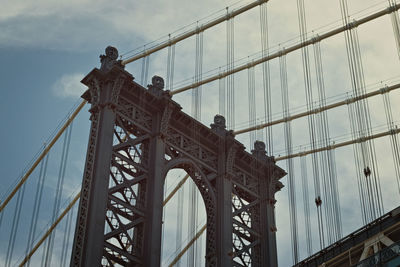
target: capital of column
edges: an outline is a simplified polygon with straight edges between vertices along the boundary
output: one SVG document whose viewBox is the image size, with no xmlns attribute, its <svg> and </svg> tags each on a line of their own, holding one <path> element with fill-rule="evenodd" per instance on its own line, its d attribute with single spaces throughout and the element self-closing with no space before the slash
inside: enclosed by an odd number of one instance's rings
<svg viewBox="0 0 400 267">
<path fill-rule="evenodd" d="M 118 102 L 118 98 L 121 90 L 126 82 L 130 82 L 134 79 L 133 76 L 124 70 L 124 66 L 121 64 L 121 60 L 117 60 L 118 56 L 118 50 L 113 47 L 109 46 L 105 49 L 106 54 L 100 56 L 101 65 L 100 69 L 94 68 L 81 82 L 87 86 L 88 86 L 88 90 L 81 96 L 92 104 L 91 113 L 97 112 L 98 111 L 105 107 L 112 109 L 114 109 Z"/>
</svg>

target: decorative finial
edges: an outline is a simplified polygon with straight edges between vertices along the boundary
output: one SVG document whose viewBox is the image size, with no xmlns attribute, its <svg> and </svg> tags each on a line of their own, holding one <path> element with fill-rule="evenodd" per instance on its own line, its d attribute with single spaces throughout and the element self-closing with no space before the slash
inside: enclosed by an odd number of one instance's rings
<svg viewBox="0 0 400 267">
<path fill-rule="evenodd" d="M 108 71 L 115 65 L 116 65 L 123 68 L 124 67 L 121 62 L 123 62 L 121 60 L 117 60 L 118 56 L 118 51 L 115 47 L 109 46 L 105 49 L 105 55 L 100 55 L 101 66 L 100 70 L 104 71 Z"/>
<path fill-rule="evenodd" d="M 264 142 L 260 141 L 255 141 L 254 146 L 254 150 L 251 150 L 252 154 L 257 158 L 261 160 L 274 160 L 274 158 L 272 157 L 268 157 L 266 151 L 266 146 Z"/>
<path fill-rule="evenodd" d="M 160 96 L 164 94 L 162 93 L 166 93 L 163 91 L 164 87 L 164 79 L 161 77 L 156 75 L 152 77 L 152 84 L 148 85 L 149 91 L 156 95 Z"/>
<path fill-rule="evenodd" d="M 152 84 L 148 86 L 150 87 L 157 90 L 163 90 L 164 88 L 164 81 L 162 77 L 158 76 L 156 76 L 156 75 L 152 77 Z"/>
<path fill-rule="evenodd" d="M 214 119 L 214 123 L 210 125 L 212 130 L 216 131 L 217 132 L 226 132 L 226 122 L 225 118 L 221 115 L 215 115 Z"/>
<path fill-rule="evenodd" d="M 266 146 L 264 142 L 260 141 L 255 141 L 254 145 L 255 151 L 265 152 L 265 150 Z"/>
</svg>

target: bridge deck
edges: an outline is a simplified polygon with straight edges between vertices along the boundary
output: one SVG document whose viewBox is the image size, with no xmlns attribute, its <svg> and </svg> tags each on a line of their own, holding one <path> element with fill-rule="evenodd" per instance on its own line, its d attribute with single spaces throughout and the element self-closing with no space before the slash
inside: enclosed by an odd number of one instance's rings
<svg viewBox="0 0 400 267">
<path fill-rule="evenodd" d="M 330 266 L 341 267 L 357 265 L 363 251 L 365 241 L 380 233 L 384 234 L 395 242 L 400 242 L 400 207 L 397 208 L 387 213 L 381 217 L 357 230 L 326 248 L 307 258 L 294 266 L 298 267 L 302 266 L 313 267 L 323 266 L 326 267 Z"/>
</svg>

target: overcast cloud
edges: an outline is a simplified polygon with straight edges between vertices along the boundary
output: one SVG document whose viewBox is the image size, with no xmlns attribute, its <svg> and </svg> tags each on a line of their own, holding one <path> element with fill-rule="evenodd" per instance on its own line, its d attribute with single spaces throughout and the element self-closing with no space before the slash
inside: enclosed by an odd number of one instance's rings
<svg viewBox="0 0 400 267">
<path fill-rule="evenodd" d="M 212 18 L 201 19 L 217 11 L 215 16 L 224 14 L 225 6 L 233 4 L 233 1 L 190 1 L 180 0 L 164 1 L 160 0 L 142 1 L 102 1 L 83 0 L 61 1 L 17 1 L 5 0 L 0 11 L 0 50 L 15 48 L 23 50 L 38 49 L 75 53 L 88 52 L 93 53 L 93 58 L 97 58 L 107 45 L 115 45 L 122 54 L 161 37 L 165 40 L 167 35 L 189 24 L 203 23 Z M 388 15 L 358 28 L 366 85 L 374 84 L 371 89 L 378 89 L 381 85 L 399 82 L 400 66 L 392 26 Z M 327 96 L 342 100 L 351 89 L 351 81 L 348 69 L 344 35 L 340 34 L 321 42 L 323 67 Z M 337 166 L 344 232 L 348 234 L 362 225 L 357 193 L 356 172 L 351 147 L 336 149 Z M 296 1 L 271 0 L 268 5 L 269 25 L 269 41 L 272 53 L 297 42 L 299 34 Z M 261 50 L 259 18 L 259 9 L 255 8 L 235 18 L 235 59 L 251 60 Z M 339 1 L 305 0 L 309 37 L 341 25 Z M 204 33 L 204 72 L 220 67 L 223 69 L 226 63 L 226 25 L 223 23 Z M 305 110 L 305 94 L 300 50 L 287 55 L 289 98 L 292 114 Z M 290 266 L 290 236 L 287 189 L 285 187 L 277 196 L 276 206 L 278 246 L 280 266 Z M 377 154 L 380 170 L 386 212 L 399 205 L 399 195 L 395 186 L 393 166 L 387 155 L 389 141 L 377 141 Z M 195 37 L 176 44 L 176 53 L 174 81 L 191 80 L 194 74 Z M 49 90 L 58 97 L 78 99 L 85 89 L 79 82 L 86 75 L 80 71 L 68 71 L 54 78 Z M 237 129 L 247 127 L 248 121 L 247 70 L 235 75 L 235 112 Z M 214 115 L 218 113 L 218 81 L 203 86 L 202 122 L 207 125 L 211 123 Z M 346 106 L 328 112 L 332 140 L 344 135 L 346 141 L 350 138 L 350 128 Z M 358 18 L 387 7 L 387 1 L 376 0 L 350 0 L 349 12 Z M 279 60 L 270 61 L 273 111 L 277 119 L 282 115 L 279 67 Z M 152 75 L 166 76 L 167 54 L 166 49 L 150 56 L 148 84 Z M 292 122 L 294 148 L 307 146 L 309 142 L 306 118 Z M 369 101 L 373 126 L 385 124 L 385 117 L 381 97 L 377 96 Z M 256 66 L 257 117 L 261 123 L 264 117 L 261 66 Z M 273 126 L 275 151 L 267 151 L 277 156 L 284 153 L 283 125 Z M 303 222 L 300 177 L 297 171 L 295 176 L 297 189 L 299 230 L 303 232 L 304 226 Z M 186 92 L 173 97 L 188 114 L 191 110 L 191 92 Z M 312 206 L 312 227 L 316 230 L 315 210 L 310 161 L 307 156 L 308 164 L 310 201 Z M 126 66 L 139 83 L 142 60 Z M 316 89 L 314 58 L 310 57 L 314 93 Z M 237 137 L 250 150 L 249 135 L 245 134 Z M 301 258 L 305 258 L 305 238 L 300 235 Z M 390 94 L 393 103 L 399 103 L 400 95 L 397 91 Z M 400 106 L 392 104 L 395 119 L 400 116 Z M 316 231 L 313 232 L 314 252 L 319 250 Z M 171 221 L 176 215 L 172 212 L 165 221 Z M 264 131 L 258 131 L 257 136 L 263 140 Z M 172 232 L 165 235 L 174 236 L 175 227 L 170 226 Z M 280 166 L 286 169 L 286 162 L 277 162 Z M 241 1 L 237 7 L 251 1 Z M 311 56 L 314 50 L 310 45 L 309 49 Z M 282 182 L 287 185 L 286 177 Z M 299 168 L 298 158 L 295 164 Z"/>
</svg>

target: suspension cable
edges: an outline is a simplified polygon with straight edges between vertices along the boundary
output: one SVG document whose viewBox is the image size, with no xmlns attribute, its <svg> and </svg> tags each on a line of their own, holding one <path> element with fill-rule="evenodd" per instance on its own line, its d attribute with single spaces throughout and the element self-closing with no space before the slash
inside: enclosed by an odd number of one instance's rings
<svg viewBox="0 0 400 267">
<path fill-rule="evenodd" d="M 219 114 L 225 117 L 226 111 L 226 104 L 225 106 L 226 99 L 225 94 L 226 96 L 225 82 L 225 78 L 221 78 L 220 80 L 219 78 Z"/>
<path fill-rule="evenodd" d="M 396 11 L 400 9 L 400 4 L 396 4 L 395 6 L 388 8 L 384 9 L 355 21 L 350 24 L 339 27 L 324 33 L 318 35 L 308 39 L 304 42 L 300 42 L 294 45 L 289 47 L 285 47 L 285 53 L 287 54 L 298 50 L 305 46 L 311 45 L 317 41 L 320 41 L 328 38 L 343 32 L 352 27 L 359 26 L 373 20 Z M 208 77 L 197 83 L 193 83 L 176 89 L 170 92 L 170 95 L 174 95 L 194 88 L 200 85 L 203 85 L 244 70 L 249 68 L 271 60 L 280 57 L 282 51 L 279 50 L 264 57 L 254 60 L 251 62 L 244 63 L 236 67 L 221 73 L 214 75 Z"/>
<path fill-rule="evenodd" d="M 174 266 L 187 251 L 194 243 L 203 233 L 206 229 L 206 223 L 196 234 L 188 243 L 182 250 L 174 259 L 168 266 L 170 267 Z"/>
<path fill-rule="evenodd" d="M 292 250 L 292 255 L 294 264 L 297 264 L 299 260 L 298 245 L 297 215 L 296 208 L 296 194 L 294 172 L 294 167 L 293 162 L 290 157 L 287 161 L 287 173 L 288 189 L 289 208 L 290 222 L 291 234 Z M 284 116 L 289 116 L 289 99 L 287 79 L 287 75 L 286 58 L 285 54 L 281 54 L 283 55 L 279 58 L 281 87 L 282 101 L 282 105 Z M 284 127 L 285 151 L 286 149 L 287 154 L 292 154 L 292 135 L 290 122 L 285 122 Z"/>
<path fill-rule="evenodd" d="M 23 185 L 21 189 L 18 193 L 16 205 L 12 222 L 12 227 L 10 232 L 10 236 L 8 244 L 7 252 L 6 256 L 5 265 L 6 267 L 10 267 L 11 266 L 14 249 L 16 237 L 18 232 L 20 217 L 21 212 L 22 208 L 22 205 L 25 193 L 25 185 Z"/>
<path fill-rule="evenodd" d="M 292 154 L 284 156 L 277 157 L 276 156 L 275 161 L 279 161 L 286 160 L 292 158 L 299 157 L 303 157 L 309 154 L 317 153 L 323 151 L 328 150 L 332 150 L 337 148 L 346 146 L 361 142 L 362 141 L 359 139 L 353 139 L 353 140 L 337 143 L 334 142 L 330 145 L 326 147 L 322 147 L 314 150 L 303 151 L 299 153 Z M 366 140 L 379 138 L 390 135 L 395 135 L 400 133 L 400 129 L 396 128 L 389 131 L 385 132 L 378 133 L 373 135 L 364 137 L 362 140 Z M 188 245 L 183 249 L 175 259 L 178 261 L 184 254 L 191 245 L 195 242 L 196 236 L 198 236 L 202 234 L 206 228 L 206 224 L 204 225 L 203 225 L 200 231 L 196 234 L 195 238 L 190 241 Z M 175 265 L 175 260 L 173 261 Z"/>
<path fill-rule="evenodd" d="M 394 134 L 393 133 L 390 137 L 391 146 L 393 159 L 394 162 L 395 174 L 399 192 L 400 195 L 400 158 L 399 141 L 398 136 Z M 396 129 L 395 124 L 394 126 L 392 111 L 390 99 L 389 94 L 384 94 L 381 96 L 383 96 L 385 111 L 388 129 L 390 131 Z"/>
<path fill-rule="evenodd" d="M 309 111 L 303 112 L 296 114 L 287 116 L 283 116 L 283 118 L 277 120 L 247 128 L 235 131 L 234 132 L 235 135 L 246 133 L 250 131 L 258 130 L 267 127 L 286 122 L 287 121 L 291 121 L 300 118 L 305 117 L 311 114 L 315 114 L 331 109 L 345 105 L 348 105 L 357 101 L 382 94 L 384 90 L 385 91 L 389 92 L 400 88 L 400 83 L 398 83 L 393 85 L 384 87 L 377 90 L 372 91 L 368 93 L 363 94 L 337 102 L 327 105 L 322 105 L 313 109 Z"/>
<path fill-rule="evenodd" d="M 33 242 L 36 234 L 37 224 L 39 216 L 39 212 L 40 210 L 43 193 L 43 188 L 45 183 L 45 179 L 47 174 L 47 169 L 49 157 L 50 154 L 47 154 L 45 159 L 41 162 L 39 177 L 37 184 L 34 203 L 34 208 L 33 208 L 28 238 L 26 250 L 26 255 L 32 248 Z M 30 261 L 27 262 L 27 267 L 29 267 L 30 263 Z"/>
<path fill-rule="evenodd" d="M 142 61 L 141 78 L 141 85 L 145 87 L 147 86 L 148 79 L 148 75 L 149 63 L 150 55 L 143 57 Z"/>
<path fill-rule="evenodd" d="M 60 266 L 65 267 L 67 263 L 68 254 L 68 250 L 70 241 L 71 234 L 71 230 L 73 222 L 74 206 L 72 206 L 72 208 L 70 212 L 68 212 L 67 218 L 65 224 L 64 234 L 63 241 L 62 249 L 62 253 L 60 261 Z"/>
<path fill-rule="evenodd" d="M 396 11 L 395 11 L 391 13 L 391 18 L 393 30 L 394 35 L 397 49 L 399 58 L 400 60 L 400 22 L 399 13 Z M 388 0 L 390 7 L 394 9 L 396 6 L 396 4 L 394 0 Z"/>
<path fill-rule="evenodd" d="M 309 257 L 312 253 L 312 238 L 311 231 L 310 214 L 309 197 L 307 176 L 308 178 L 307 169 L 306 158 L 307 157 L 304 156 L 300 157 L 301 171 L 302 189 L 303 195 L 304 217 L 304 222 L 306 237 L 307 250 L 307 254 Z"/>
<path fill-rule="evenodd" d="M 355 160 L 362 169 L 358 169 L 357 172 L 361 172 L 365 175 L 366 187 L 366 191 L 361 193 L 368 195 L 368 205 L 370 208 L 370 216 L 367 221 L 375 219 L 383 214 L 383 206 L 379 175 L 374 143 L 372 139 L 367 142 L 360 142 L 359 146 L 358 153 L 355 153 Z M 365 93 L 365 88 L 364 73 L 359 42 L 358 38 L 357 27 L 353 27 L 345 31 L 345 37 L 348 61 L 353 90 L 355 96 Z M 360 138 L 371 134 L 371 121 L 368 102 L 364 99 L 353 104 L 355 113 L 353 117 L 354 121 L 353 130 L 356 130 L 355 134 Z M 349 25 L 349 21 L 347 0 L 341 0 L 340 2 L 343 24 L 345 25 Z"/>
<path fill-rule="evenodd" d="M 312 150 L 303 151 L 301 152 L 283 156 L 279 156 L 274 159 L 277 161 L 286 160 L 286 159 L 298 157 L 310 154 L 321 152 L 327 150 L 331 150 L 337 148 L 355 144 L 364 141 L 366 141 L 383 137 L 400 133 L 400 128 L 396 128 L 389 131 L 377 133 L 372 135 L 363 137 L 364 138 L 351 139 L 351 140 L 338 143 L 337 143 L 333 141 L 331 142 L 333 143 L 326 147 L 322 147 Z"/>
<path fill-rule="evenodd" d="M 264 116 L 265 120 L 264 123 L 270 123 L 272 120 L 272 98 L 270 72 L 270 65 L 268 61 L 262 63 L 263 83 L 264 108 Z M 269 45 L 268 22 L 268 6 L 266 2 L 260 6 L 260 19 L 261 37 L 262 57 L 264 58 L 269 55 Z M 268 127 L 270 128 L 266 128 L 265 135 L 268 152 L 271 155 L 273 155 L 273 136 L 272 127 Z"/>
<path fill-rule="evenodd" d="M 65 209 L 60 215 L 58 218 L 50 227 L 42 237 L 36 244 L 30 252 L 26 256 L 19 265 L 19 267 L 22 267 L 32 256 L 41 245 L 47 238 L 57 226 L 64 217 L 71 209 L 75 204 L 79 198 L 81 193 L 79 192 Z"/>
<path fill-rule="evenodd" d="M 60 209 L 61 202 L 66 170 L 66 164 L 67 166 L 70 144 L 73 124 L 71 123 L 67 130 L 65 134 L 62 152 L 60 164 L 57 184 L 56 188 L 55 201 L 53 206 L 53 210 L 51 222 L 54 223 L 58 215 L 58 212 Z M 56 232 L 57 231 L 53 231 L 47 241 L 47 245 L 46 249 L 44 266 L 51 266 L 52 254 Z"/>
<path fill-rule="evenodd" d="M 333 150 L 325 151 L 320 155 L 320 161 L 321 171 L 324 183 L 325 198 L 326 218 L 330 225 L 328 228 L 330 238 L 329 243 L 333 243 L 341 238 L 341 224 L 340 205 L 337 188 L 337 182 L 336 167 Z M 318 92 L 319 102 L 322 107 L 326 106 L 326 95 L 325 90 L 323 68 L 321 50 L 320 42 L 316 42 L 314 45 L 314 55 L 316 70 Z M 316 115 L 318 116 L 317 131 L 319 142 L 323 146 L 329 146 L 330 136 L 328 119 L 328 115 L 327 111 L 322 111 Z"/>
<path fill-rule="evenodd" d="M 178 197 L 177 214 L 176 227 L 177 225 L 175 248 L 176 252 L 179 249 L 182 242 L 182 231 L 178 230 L 181 229 L 182 229 L 183 223 L 183 210 L 184 192 L 184 188 L 185 190 L 184 186 L 178 193 Z M 181 266 L 181 262 L 179 261 L 177 261 L 176 265 L 179 267 Z M 187 181 L 186 180 L 189 176 L 187 173 L 183 181 Z"/>
<path fill-rule="evenodd" d="M 28 264 L 31 257 L 36 251 L 40 246 L 52 232 L 56 227 L 57 225 L 69 211 L 80 197 L 80 193 L 78 193 L 74 199 L 69 203 L 67 207 L 64 211 L 57 219 L 53 225 L 48 230 L 40 240 L 30 252 L 26 254 L 25 260 L 21 263 L 20 267 L 21 266 L 28 262 Z M 180 191 L 178 192 L 183 191 L 179 190 L 187 180 L 189 176 L 187 173 L 177 185 L 165 199 L 163 203 L 164 207 L 178 190 Z"/>
<path fill-rule="evenodd" d="M 164 200 L 163 203 L 163 205 L 164 207 L 175 194 L 184 184 L 189 177 L 189 174 L 186 174 L 173 190 L 172 190 Z"/>
<path fill-rule="evenodd" d="M 43 151 L 36 160 L 26 173 L 23 176 L 16 186 L 3 202 L 1 203 L 0 208 L 0 212 L 4 211 L 3 210 L 16 193 L 26 181 L 35 169 L 50 150 L 69 125 L 70 125 L 75 118 L 85 105 L 88 102 L 84 99 L 79 105 L 73 112 L 70 117 L 64 124 L 54 137 L 44 149 Z"/>
<path fill-rule="evenodd" d="M 249 127 L 254 127 L 256 123 L 256 107 L 255 86 L 255 73 L 254 68 L 249 68 L 248 71 L 248 98 L 249 118 Z M 256 132 L 253 131 L 249 133 L 250 141 L 250 147 L 253 145 L 256 139 Z"/>
<path fill-rule="evenodd" d="M 227 129 L 233 129 L 235 122 L 235 81 L 233 73 L 227 77 L 227 115 Z M 234 68 L 234 19 L 232 16 L 227 22 L 226 35 L 227 33 L 227 70 L 231 72 Z M 228 7 L 227 9 L 227 14 L 229 14 Z M 198 84 L 202 82 L 199 80 Z"/>
<path fill-rule="evenodd" d="M 312 154 L 312 170 L 314 182 L 314 187 L 317 212 L 320 212 L 320 218 L 318 223 L 320 236 L 319 236 L 322 246 L 324 246 L 323 237 L 324 233 L 323 228 L 323 223 L 321 211 L 321 207 L 319 199 L 323 196 L 321 196 L 320 172 L 319 159 L 320 154 L 314 153 L 316 154 Z M 307 111 L 313 110 L 313 99 L 311 77 L 310 67 L 308 46 L 304 46 L 301 48 L 303 71 L 303 76 L 305 88 L 306 101 Z M 306 16 L 305 9 L 304 0 L 297 0 L 298 17 L 300 36 L 301 43 L 305 43 L 307 40 L 307 33 Z M 311 148 L 313 151 L 317 146 L 316 142 L 317 140 L 316 131 L 317 131 L 316 127 L 315 114 L 311 113 L 307 118 Z M 325 189 L 325 180 L 326 176 L 322 176 L 322 187 Z M 325 209 L 325 213 L 329 222 L 328 214 L 326 211 L 328 205 L 324 205 Z M 324 191 L 324 197 L 326 194 L 326 189 Z M 330 226 L 328 223 L 328 228 Z"/>
<path fill-rule="evenodd" d="M 175 45 L 172 45 L 168 47 L 168 52 L 167 67 L 166 86 L 166 90 L 171 90 L 173 86 L 174 70 L 175 70 L 174 66 L 175 62 Z"/>
<path fill-rule="evenodd" d="M 258 0 L 242 7 L 238 9 L 233 10 L 225 15 L 207 23 L 199 26 L 194 29 L 187 32 L 181 35 L 179 35 L 173 38 L 170 38 L 166 41 L 152 48 L 147 50 L 143 50 L 140 54 L 135 55 L 122 61 L 122 64 L 125 65 L 163 49 L 173 44 L 175 44 L 199 33 L 199 31 L 204 31 L 210 28 L 241 14 L 247 11 L 268 1 L 269 0 Z"/>
</svg>

